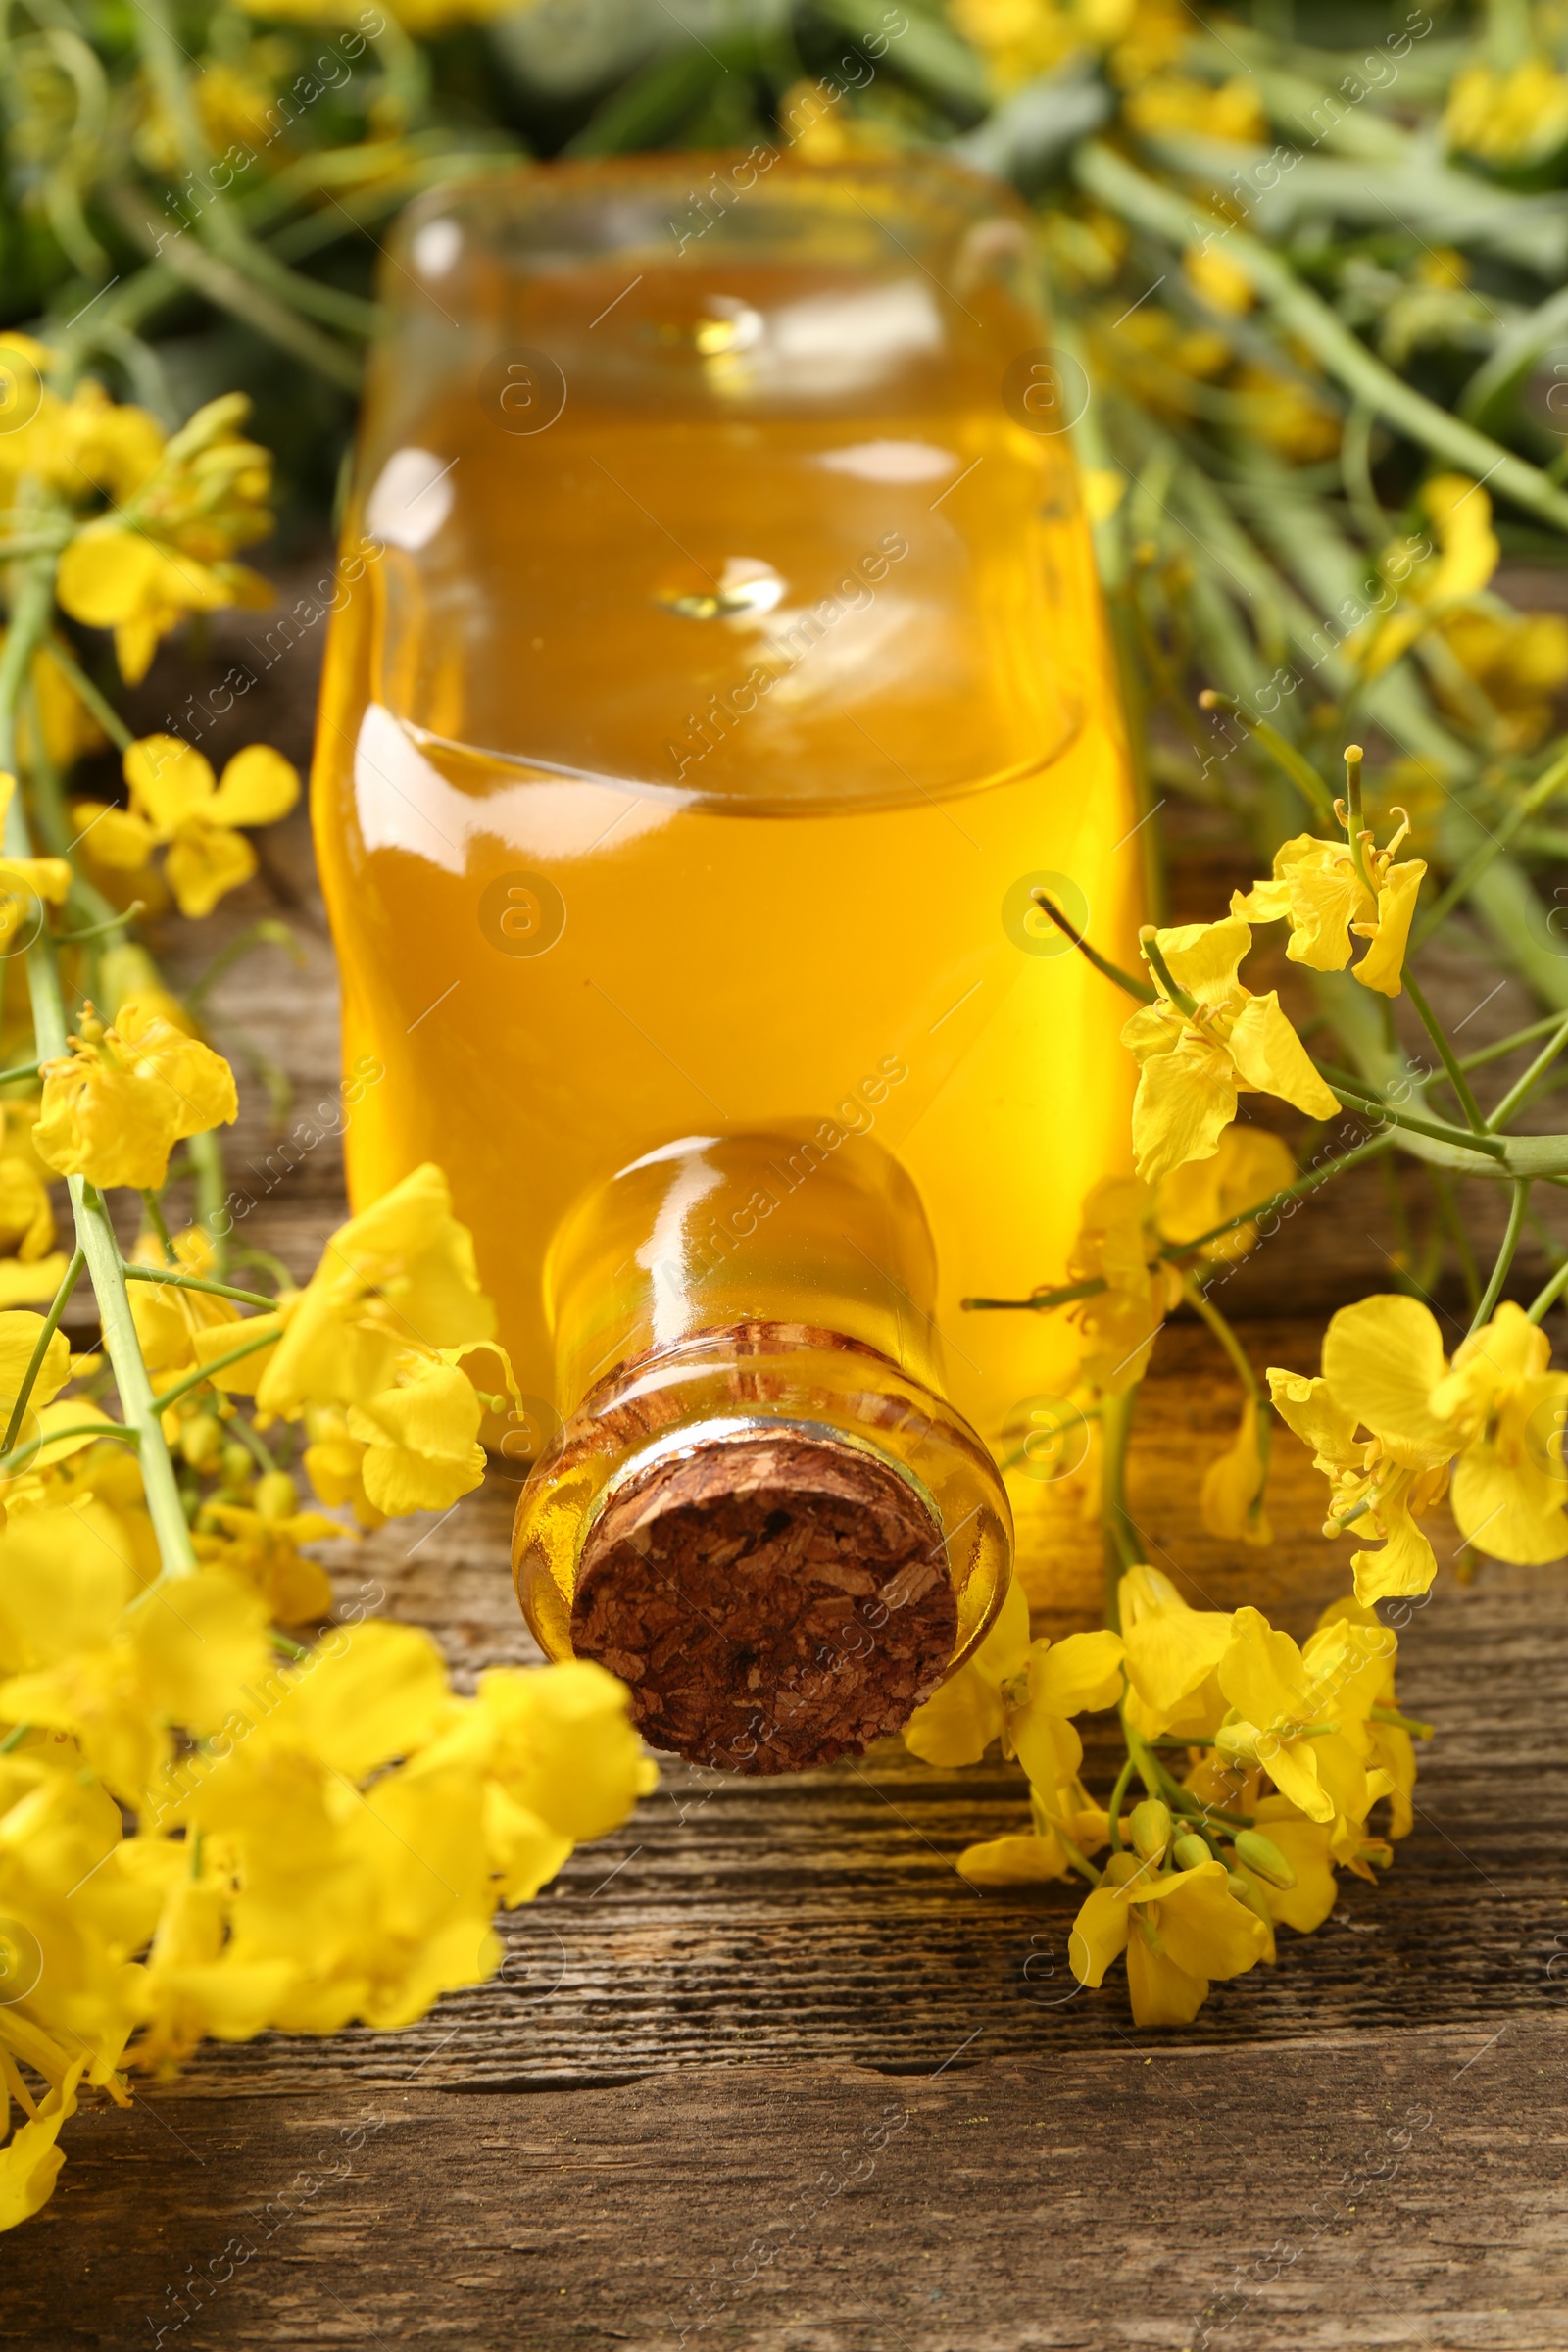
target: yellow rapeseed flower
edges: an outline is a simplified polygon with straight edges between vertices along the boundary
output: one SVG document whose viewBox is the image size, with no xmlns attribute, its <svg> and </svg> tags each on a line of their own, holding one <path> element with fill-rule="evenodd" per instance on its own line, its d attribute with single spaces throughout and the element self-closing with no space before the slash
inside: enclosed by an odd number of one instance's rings
<svg viewBox="0 0 1568 2352">
<path fill-rule="evenodd" d="M 1568 1419 L 1568 1374 L 1549 1370 L 1549 1342 L 1517 1304 L 1504 1301 L 1485 1328 L 1464 1339 L 1448 1365 L 1436 1319 L 1419 1299 L 1390 1295 L 1363 1300 L 1334 1315 L 1324 1339 L 1322 1378 L 1309 1379 L 1276 1368 L 1269 1372 L 1271 1396 L 1283 1418 L 1311 1447 L 1331 1486 L 1331 1515 L 1324 1532 L 1381 1536 L 1385 1548 L 1352 1554 L 1357 1600 L 1425 1592 L 1437 1572 L 1435 1554 L 1413 1520 L 1444 1493 L 1452 1461 L 1452 1509 L 1462 1536 L 1492 1556 L 1519 1564 L 1541 1564 L 1568 1553 L 1568 1474 L 1560 1455 L 1560 1431 Z"/>
<path fill-rule="evenodd" d="M 1226 1129 L 1213 1155 L 1184 1163 L 1161 1179 L 1153 1218 L 1162 1241 L 1178 1245 L 1192 1243 L 1249 1206 L 1262 1203 L 1294 1183 L 1297 1173 L 1296 1162 L 1283 1140 L 1263 1128 L 1234 1125 Z M 1259 1239 L 1256 1224 L 1242 1224 L 1201 1244 L 1196 1255 L 1209 1262 L 1230 1263 L 1249 1253 Z"/>
<path fill-rule="evenodd" d="M 122 675 L 132 684 L 145 674 L 161 638 L 187 613 L 236 604 L 267 604 L 272 596 L 267 583 L 231 559 L 235 550 L 270 531 L 270 456 L 262 446 L 244 439 L 236 429 L 250 408 L 246 396 L 232 393 L 206 405 L 166 445 L 129 494 L 115 497 L 111 511 L 85 523 L 64 550 L 57 573 L 57 595 L 64 611 L 86 625 L 113 629 Z"/>
<path fill-rule="evenodd" d="M 1370 1709 L 1379 1702 L 1397 1644 L 1392 1631 L 1377 1624 L 1352 1624 L 1342 1618 L 1317 1632 L 1302 1651 L 1287 1634 L 1272 1628 L 1255 1607 L 1237 1610 L 1230 1640 L 1217 1667 L 1218 1682 L 1231 1707 L 1214 1738 L 1219 1760 L 1260 1766 L 1278 1789 L 1305 1818 L 1330 1827 L 1336 1859 L 1348 1859 L 1358 1848 L 1368 1810 L 1390 1788 L 1379 1772 L 1368 1773 Z"/>
<path fill-rule="evenodd" d="M 1154 1198 L 1149 1186 L 1137 1178 L 1104 1178 L 1092 1189 L 1084 1202 L 1079 1232 L 1067 1261 L 1068 1284 L 1100 1278 L 1107 1287 L 1070 1310 L 1083 1336 L 1078 1377 L 1102 1393 L 1119 1396 L 1136 1385 L 1147 1369 L 1154 1339 L 1181 1294 L 1181 1278 L 1174 1267 L 1157 1259 L 1158 1243 L 1153 1231 Z"/>
<path fill-rule="evenodd" d="M 65 903 L 74 877 L 68 860 L 57 858 L 11 857 L 0 854 L 0 954 L 5 950 L 43 901 L 55 906 Z M 16 790 L 15 776 L 0 771 L 0 828 L 3 824 Z"/>
<path fill-rule="evenodd" d="M 1175 73 L 1153 75 L 1130 89 L 1124 103 L 1124 119 L 1137 133 L 1152 138 L 1173 135 L 1250 144 L 1260 143 L 1267 131 L 1267 119 L 1256 83 L 1240 74 L 1217 86 Z"/>
<path fill-rule="evenodd" d="M 1192 1609 L 1164 1573 L 1138 1563 L 1119 1579 L 1118 1597 L 1128 1687 L 1126 1718 L 1136 1732 L 1150 1740 L 1172 1734 L 1201 1739 L 1212 1735 L 1227 1706 L 1216 1680 L 1218 1663 L 1232 1637 L 1231 1613 Z"/>
<path fill-rule="evenodd" d="M 1311 1117 L 1336 1116 L 1340 1103 L 1316 1071 L 1273 991 L 1256 997 L 1239 981 L 1238 966 L 1252 945 L 1246 922 L 1235 916 L 1210 924 L 1157 931 L 1152 939 L 1186 1006 L 1174 1001 L 1157 969 L 1153 973 L 1158 1001 L 1133 1013 L 1121 1035 L 1142 1068 L 1133 1113 L 1133 1136 L 1139 1175 L 1153 1184 L 1188 1161 L 1209 1157 L 1235 1116 L 1239 1092 L 1259 1091 L 1281 1098 Z"/>
<path fill-rule="evenodd" d="M 1502 170 L 1526 169 L 1553 159 L 1568 142 L 1568 77 L 1545 57 L 1535 57 L 1504 69 L 1481 63 L 1465 66 L 1453 78 L 1442 126 L 1448 148 Z"/>
<path fill-rule="evenodd" d="M 1285 918 L 1290 922 L 1287 957 L 1318 971 L 1342 971 L 1351 959 L 1352 937 L 1371 943 L 1352 974 L 1363 985 L 1390 998 L 1401 994 L 1401 974 L 1418 893 L 1428 868 L 1422 859 L 1394 862 L 1408 828 L 1406 820 L 1383 850 L 1376 850 L 1371 833 L 1361 833 L 1359 861 L 1349 845 L 1300 834 L 1275 852 L 1272 879 L 1256 881 L 1250 893 L 1233 892 L 1231 912 L 1254 924 Z"/>
<path fill-rule="evenodd" d="M 238 828 L 273 823 L 289 812 L 299 799 L 300 779 L 293 765 L 269 746 L 251 745 L 228 760 L 220 782 L 204 756 L 178 739 L 159 734 L 135 742 L 124 755 L 123 770 L 130 793 L 129 810 L 84 801 L 75 805 L 73 816 L 95 860 L 104 865 L 139 874 L 146 869 L 157 847 L 168 846 L 165 873 L 182 913 L 195 920 L 208 915 L 220 898 L 252 877 L 257 869 L 256 851 Z"/>
<path fill-rule="evenodd" d="M 1368 620 L 1347 643 L 1367 677 L 1378 675 L 1408 650 L 1425 631 L 1471 605 L 1490 582 L 1501 555 L 1493 525 L 1491 501 L 1484 487 L 1464 476 L 1446 472 L 1432 477 L 1422 487 L 1419 498 L 1432 526 L 1436 547 L 1412 564 L 1407 562 L 1405 541 L 1396 542 L 1381 561 L 1388 582 L 1398 589 L 1398 604 L 1385 618 Z"/>
<path fill-rule="evenodd" d="M 1090 1892 L 1077 1916 L 1069 1942 L 1069 1964 L 1080 1983 L 1097 1989 L 1114 1959 L 1125 1952 L 1134 2021 L 1141 2026 L 1189 2024 L 1207 1998 L 1211 1981 L 1232 1979 L 1267 1956 L 1269 1937 L 1260 1920 L 1232 1893 L 1225 1865 L 1215 1858 L 1182 1871 L 1162 1872 L 1157 1864 L 1125 1852 L 1111 1855 L 1102 1884 Z"/>
<path fill-rule="evenodd" d="M 72 1055 L 44 1065 L 40 1115 L 32 1137 L 41 1159 L 60 1175 L 81 1175 L 100 1189 L 119 1186 L 157 1190 L 164 1183 L 173 1143 L 237 1118 L 237 1095 L 232 1072 L 223 1058 L 135 999 L 121 1005 L 114 1026 L 106 1030 L 86 1006 Z"/>
<path fill-rule="evenodd" d="M 494 1308 L 479 1290 L 470 1235 L 453 1216 L 447 1180 L 438 1168 L 426 1164 L 333 1236 L 309 1286 L 279 1302 L 281 1337 L 255 1385 L 259 1411 L 296 1419 L 324 1408 L 337 1410 L 324 1454 L 312 1448 L 336 1499 L 365 1499 L 372 1512 L 385 1517 L 423 1508 L 446 1508 L 482 1480 L 485 1459 L 477 1439 L 482 1413 L 478 1393 L 459 1367 L 467 1355 L 493 1348 Z"/>
</svg>

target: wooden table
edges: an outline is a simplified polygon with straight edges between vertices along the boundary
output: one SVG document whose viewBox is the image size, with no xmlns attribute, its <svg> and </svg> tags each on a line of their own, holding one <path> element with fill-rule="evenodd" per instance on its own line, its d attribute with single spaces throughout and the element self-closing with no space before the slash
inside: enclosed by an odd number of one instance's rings
<svg viewBox="0 0 1568 2352">
<path fill-rule="evenodd" d="M 580 1851 L 536 1904 L 506 1919 L 504 1971 L 408 2032 L 209 2047 L 181 2080 L 73 2123 L 61 2190 L 40 2218 L 4 2240 L 0 2341 L 49 2346 L 632 2345 L 650 2352 L 1013 2352 L 1013 2347 L 1487 2347 L 1489 2352 L 1563 2352 L 1568 2345 L 1568 1886 L 1564 1571 L 1486 1568 L 1468 1588 L 1446 1575 L 1402 1637 L 1401 1697 L 1441 1729 L 1422 1760 L 1416 1830 L 1377 1887 L 1348 1878 L 1329 1925 L 1215 1995 L 1187 2034 L 1136 2032 L 1120 1979 L 1099 1996 L 1075 1990 L 1064 1962 L 1071 1890 L 977 1891 L 953 1867 L 963 1843 L 1023 1823 L 1022 1779 L 1000 1763 L 933 1773 L 891 1742 L 859 1763 L 774 1783 L 670 1767 L 622 1833 Z M 1180 1322 L 1164 1337 L 1139 1420 L 1132 1501 L 1152 1558 L 1217 1606 L 1254 1597 L 1299 1636 L 1346 1581 L 1345 1556 L 1316 1535 L 1322 1495 L 1303 1451 L 1281 1432 L 1271 1500 L 1278 1544 L 1241 1562 L 1198 1525 L 1195 1469 L 1234 1428 L 1235 1397 L 1200 1328 Z M 342 1566 L 343 1593 L 378 1582 L 390 1612 L 435 1631 L 460 1676 L 532 1655 L 505 1567 L 513 1485 L 499 1475 L 450 1515 L 382 1530 Z M 336 1082 L 333 972 L 300 821 L 267 840 L 267 871 L 202 939 L 281 909 L 305 948 L 300 970 L 268 949 L 230 975 L 218 1002 L 292 1073 L 304 1112 Z M 1324 1307 L 1382 1281 L 1389 1240 L 1371 1172 L 1270 1244 L 1233 1287 L 1253 1361 L 1313 1368 Z M 254 1088 L 229 1158 L 257 1203 L 246 1229 L 304 1275 L 344 1206 L 335 1146 L 279 1148 Z M 1085 1537 L 1067 1526 L 1041 1623 L 1054 1632 L 1093 1619 L 1098 1570 Z M 309 642 L 284 682 L 259 680 L 246 733 L 302 725 Z M 174 695 L 167 661 L 144 691 L 141 724 L 160 724 Z"/>
</svg>

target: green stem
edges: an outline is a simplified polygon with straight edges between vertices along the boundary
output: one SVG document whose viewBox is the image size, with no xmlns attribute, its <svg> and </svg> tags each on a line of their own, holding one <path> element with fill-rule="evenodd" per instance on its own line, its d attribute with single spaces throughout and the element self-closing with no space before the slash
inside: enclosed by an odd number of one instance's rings
<svg viewBox="0 0 1568 2352">
<path fill-rule="evenodd" d="M 1508 1036 L 1460 1058 L 1460 1067 L 1468 1073 L 1503 1057 L 1522 1047 L 1556 1030 L 1562 1015 L 1553 1011 Z"/>
<path fill-rule="evenodd" d="M 1410 1001 L 1436 1048 L 1472 1131 L 1479 1134 L 1489 1131 L 1473 1093 L 1448 1041 L 1407 964 L 1401 977 Z"/>
<path fill-rule="evenodd" d="M 172 1241 L 156 1193 L 150 1190 L 143 1190 L 141 1196 L 145 1213 L 163 1249 L 167 1267 L 176 1267 L 178 1262 Z"/>
<path fill-rule="evenodd" d="M 1403 382 L 1349 330 L 1328 305 L 1298 277 L 1288 262 L 1251 235 L 1142 173 L 1100 140 L 1090 139 L 1075 149 L 1072 168 L 1081 186 L 1123 217 L 1181 250 L 1205 238 L 1213 239 L 1240 268 L 1288 333 L 1298 338 L 1333 377 L 1399 431 L 1474 478 L 1494 481 L 1497 494 L 1561 530 L 1568 530 L 1568 495 L 1538 469 Z"/>
<path fill-rule="evenodd" d="M 1513 1185 L 1508 1220 L 1501 1248 L 1483 1296 L 1476 1307 L 1470 1327 L 1472 1335 L 1490 1320 L 1515 1253 L 1528 1205 L 1531 1187 L 1529 1179 L 1516 1179 Z"/>
<path fill-rule="evenodd" d="M 1435 1726 L 1407 1716 L 1396 1709 L 1375 1705 L 1369 1710 L 1372 1720 L 1400 1729 L 1417 1738 L 1428 1740 L 1435 1736 Z"/>
<path fill-rule="evenodd" d="M 1538 1326 L 1568 1287 L 1568 1255 L 1527 1309 L 1527 1319 Z"/>
<path fill-rule="evenodd" d="M 46 1316 L 10 1415 L 0 1446 L 0 1454 L 8 1454 L 16 1443 L 22 1420 L 48 1348 L 86 1262 L 79 1246 L 74 1253 Z"/>
<path fill-rule="evenodd" d="M 78 1241 L 99 1305 L 105 1347 L 113 1370 L 125 1426 L 136 1433 L 148 1510 L 158 1539 L 164 1578 L 195 1573 L 197 1562 L 172 1463 L 152 1399 L 150 1383 L 131 1313 L 120 1250 L 100 1195 L 78 1175 L 68 1179 Z M 24 568 L 13 595 L 7 638 L 0 660 L 0 768 L 14 770 L 16 711 L 32 654 L 48 635 L 53 609 L 53 562 L 39 557 Z M 37 1053 L 40 1063 L 67 1055 L 67 1024 L 59 970 L 52 939 L 43 931 L 27 950 L 27 973 Z M 13 796 L 4 826 L 4 852 L 11 857 L 31 857 L 32 841 L 21 794 Z"/>
<path fill-rule="evenodd" d="M 1568 1018 L 1556 1024 L 1547 1043 L 1527 1070 L 1497 1104 L 1487 1123 L 1489 1131 L 1496 1131 L 1516 1112 L 1537 1083 L 1568 1044 Z"/>
<path fill-rule="evenodd" d="M 1123 1571 L 1139 1564 L 1140 1554 L 1125 1495 L 1125 1465 L 1127 1445 L 1138 1392 L 1136 1384 L 1121 1396 L 1104 1396 L 1102 1411 L 1104 1453 L 1102 1475 L 1102 1516 L 1105 1622 L 1109 1630 L 1120 1633 L 1119 1583 Z"/>
<path fill-rule="evenodd" d="M 275 1458 L 251 1424 L 239 1413 L 223 1425 L 229 1436 L 237 1440 L 251 1454 L 264 1474 L 273 1474 L 278 1466 Z"/>
<path fill-rule="evenodd" d="M 1108 1287 L 1103 1277 L 1094 1277 L 1071 1285 L 1037 1291 L 1025 1298 L 1007 1299 L 979 1297 L 963 1298 L 959 1303 L 962 1310 L 1021 1310 L 1048 1312 L 1069 1303 L 1101 1295 Z"/>
<path fill-rule="evenodd" d="M 1345 1107 L 1359 1110 L 1374 1109 L 1396 1127 L 1437 1140 L 1456 1149 L 1464 1149 L 1495 1160 L 1506 1159 L 1507 1151 L 1502 1139 L 1474 1134 L 1396 1110 L 1379 1096 L 1339 1079 L 1331 1088 Z"/>
<path fill-rule="evenodd" d="M 228 1270 L 230 1220 L 225 1218 L 227 1196 L 221 1145 L 216 1129 L 189 1138 L 188 1150 L 195 1180 L 195 1221 L 206 1228 L 213 1247 L 214 1260 L 220 1274 Z"/>
<path fill-rule="evenodd" d="M 38 1436 L 0 1457 L 0 1477 L 11 1477 L 45 1446 L 66 1439 L 82 1436 L 122 1439 L 139 1449 L 142 1433 L 132 1425 L 97 1421 L 67 1426 Z"/>
<path fill-rule="evenodd" d="M 1254 1403 L 1261 1401 L 1258 1383 L 1244 1349 L 1228 1322 L 1205 1297 L 1200 1285 L 1189 1274 L 1182 1283 L 1184 1296 L 1222 1347 L 1246 1393 Z"/>
<path fill-rule="evenodd" d="M 1072 923 L 1065 912 L 1038 886 L 1030 893 L 1033 901 L 1078 949 L 1094 968 L 1142 1004 L 1152 1004 L 1155 1000 L 1156 992 L 1125 971 L 1094 949 Z"/>
<path fill-rule="evenodd" d="M 1332 796 L 1320 776 L 1299 752 L 1267 721 L 1250 713 L 1239 699 L 1208 688 L 1199 695 L 1200 707 L 1208 710 L 1219 709 L 1236 717 L 1299 791 L 1315 816 L 1326 825 L 1333 822 Z"/>
<path fill-rule="evenodd" d="M 1125 1850 L 1120 1832 L 1120 1815 L 1127 1788 L 1135 1770 L 1134 1757 L 1129 1749 L 1113 1789 L 1108 1812 L 1109 1836 L 1112 1850 L 1118 1852 Z"/>
<path fill-rule="evenodd" d="M 80 944 L 103 937 L 112 932 L 122 932 L 147 909 L 142 901 L 133 901 L 123 911 L 115 913 L 103 920 L 78 930 L 53 934 L 56 947 Z"/>
<path fill-rule="evenodd" d="M 1141 939 L 1144 954 L 1162 984 L 1166 999 L 1187 1018 L 1195 1017 L 1198 1009 L 1196 1002 L 1176 981 L 1171 972 L 1152 926 L 1145 926 Z"/>
<path fill-rule="evenodd" d="M 1163 1261 L 1177 1260 L 1242 1227 L 1258 1219 L 1289 1200 L 1303 1198 L 1340 1175 L 1390 1148 L 1396 1139 L 1392 1130 L 1388 1130 L 1325 1164 L 1322 1168 L 1191 1240 L 1165 1245 L 1158 1253 Z"/>
<path fill-rule="evenodd" d="M 127 1264 L 125 1271 L 127 1280 L 153 1283 L 185 1289 L 269 1310 L 276 1308 L 276 1300 L 267 1295 L 241 1289 L 196 1277 L 179 1270 Z"/>
</svg>

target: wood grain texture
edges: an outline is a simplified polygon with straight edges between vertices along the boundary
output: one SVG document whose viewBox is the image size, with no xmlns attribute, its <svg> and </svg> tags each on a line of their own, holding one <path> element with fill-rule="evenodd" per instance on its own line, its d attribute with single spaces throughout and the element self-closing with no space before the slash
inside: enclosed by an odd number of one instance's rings
<svg viewBox="0 0 1568 2352">
<path fill-rule="evenodd" d="M 1564 2029 L 1552 2020 L 1502 2034 L 1379 2032 L 1266 2049 L 1139 2046 L 1050 2060 L 955 2057 L 944 2073 L 916 2081 L 845 2065 L 711 2067 L 656 2075 L 619 2089 L 487 2096 L 434 2091 L 411 2068 L 376 2091 L 198 2101 L 158 2098 L 77 2129 L 67 2189 L 9 2250 L 0 2342 L 32 2346 L 399 2347 L 429 2342 L 545 2352 L 618 2343 L 642 2352 L 1014 2352 L 1014 2348 L 1157 2346 L 1200 2352 L 1364 2352 L 1370 2345 L 1558 2352 L 1568 2336 L 1563 2248 Z"/>
<path fill-rule="evenodd" d="M 1568 2348 L 1562 2064 L 1568 2055 L 1568 1583 L 1561 1572 L 1487 1569 L 1468 1587 L 1447 1574 L 1401 1633 L 1401 1698 L 1441 1728 L 1423 1756 L 1416 1828 L 1379 1886 L 1348 1881 L 1330 1924 L 1216 1994 L 1187 2034 L 1136 2033 L 1120 1982 L 1091 1996 L 1065 1971 L 1070 1890 L 975 1890 L 955 1869 L 963 1845 L 1024 1823 L 1024 1783 L 1003 1763 L 933 1773 L 890 1741 L 861 1761 L 775 1783 L 670 1765 L 623 1832 L 578 1853 L 539 1902 L 506 1920 L 503 1973 L 407 2032 L 208 2047 L 178 2083 L 76 2120 L 55 2203 L 4 2244 L 0 2342 L 60 2347 L 631 2344 L 655 2352 L 1018 2352 L 1049 2345 L 1340 2352 L 1386 2345 L 1544 2352 Z M 284 1066 L 298 1092 L 280 1127 L 253 1084 L 229 1151 L 242 1235 L 304 1275 L 343 1212 L 332 964 L 302 819 L 264 837 L 264 874 L 208 925 L 190 969 L 247 921 L 283 911 L 301 947 L 297 965 L 270 947 L 234 969 L 216 994 L 218 1041 Z M 1131 1500 L 1152 1559 L 1211 1606 L 1253 1598 L 1299 1637 L 1348 1583 L 1348 1549 L 1318 1536 L 1323 1494 L 1302 1449 L 1281 1431 L 1269 1494 L 1276 1542 L 1250 1554 L 1205 1536 L 1197 1513 L 1200 1468 L 1231 1441 L 1239 1398 L 1207 1334 L 1179 1319 L 1161 1340 L 1135 1436 Z M 451 1513 L 384 1529 L 332 1563 L 340 1591 L 435 1631 L 464 1686 L 485 1665 L 532 1657 L 506 1568 L 514 1475 L 502 1468 Z M 1303 1209 L 1225 1289 L 1253 1362 L 1312 1370 L 1325 1310 L 1385 1281 L 1397 1242 L 1373 1169 Z M 1042 1631 L 1067 1632 L 1099 1612 L 1099 1547 L 1063 1489 L 1027 1490 L 1028 1586 Z M 281 718 L 298 732 L 318 631 L 255 669 L 255 700 L 203 744 L 220 758 Z M 143 690 L 140 725 L 186 724 L 169 656 Z M 1238 875 L 1224 862 L 1189 868 L 1190 915 L 1213 914 Z M 1526 1018 L 1514 985 L 1465 1032 L 1479 1042 Z M 1484 1248 L 1495 1188 L 1465 1187 L 1465 1218 Z M 1090 1779 L 1102 1788 L 1108 1742 L 1089 1727 Z M 1438 1294 L 1450 1344 L 1462 1328 L 1456 1293 Z M 1468 965 L 1445 984 L 1485 994 Z"/>
</svg>

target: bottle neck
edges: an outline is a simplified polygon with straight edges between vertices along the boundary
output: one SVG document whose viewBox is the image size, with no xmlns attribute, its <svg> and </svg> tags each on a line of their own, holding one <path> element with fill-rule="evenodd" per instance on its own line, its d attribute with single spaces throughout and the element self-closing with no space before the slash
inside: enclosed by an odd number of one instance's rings
<svg viewBox="0 0 1568 2352">
<path fill-rule="evenodd" d="M 814 1131 L 683 1140 L 625 1168 L 567 1216 L 551 1249 L 544 1276 L 564 1427 L 519 1497 L 513 1557 L 524 1613 L 549 1655 L 598 1657 L 626 1681 L 650 1741 L 730 1769 L 779 1772 L 856 1752 L 902 1723 L 983 1636 L 1006 1589 L 1011 1524 L 999 1474 L 986 1448 L 942 1394 L 932 1241 L 913 1186 L 881 1148 L 825 1124 Z"/>
<path fill-rule="evenodd" d="M 877 1145 L 823 1120 L 814 1129 L 720 1139 L 689 1138 L 634 1162 L 569 1213 L 551 1248 L 545 1270 L 546 1310 L 555 1339 L 558 1405 L 569 1413 L 612 1368 L 703 1333 L 759 1323 L 805 1326 L 867 1346 L 939 1394 L 944 1380 L 934 1316 L 935 1252 L 919 1199 L 902 1168 Z"/>
</svg>

